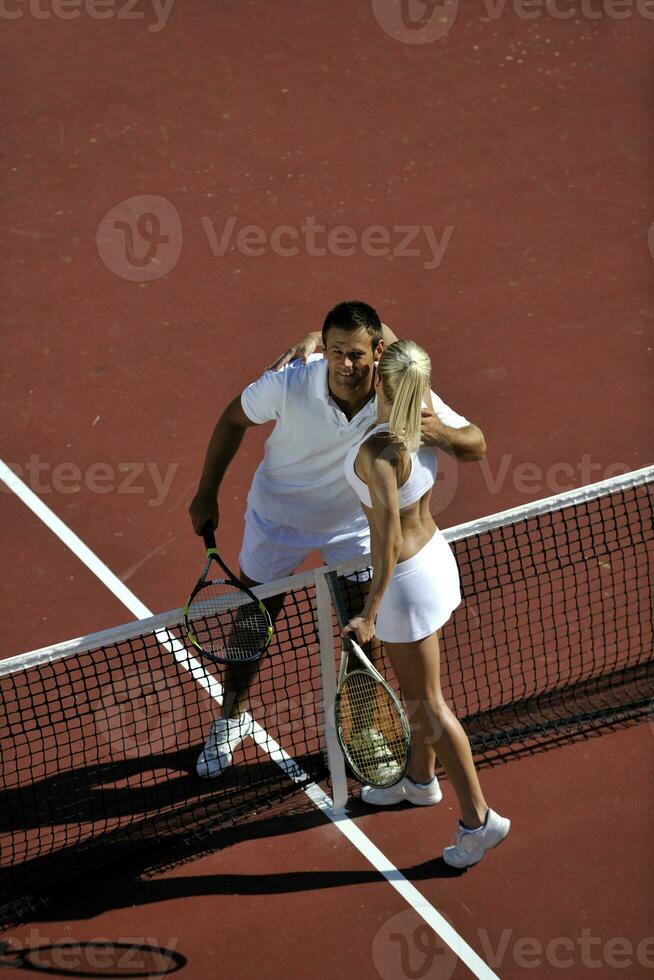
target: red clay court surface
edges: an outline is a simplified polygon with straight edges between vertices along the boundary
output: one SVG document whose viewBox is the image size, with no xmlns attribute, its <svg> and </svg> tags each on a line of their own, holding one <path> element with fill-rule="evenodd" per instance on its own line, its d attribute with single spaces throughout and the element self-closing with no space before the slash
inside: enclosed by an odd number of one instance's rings
<svg viewBox="0 0 654 980">
<path fill-rule="evenodd" d="M 57 514 L 153 610 L 176 607 L 197 572 L 198 548 L 185 517 L 209 434 L 221 407 L 292 341 L 320 325 L 327 309 L 342 297 L 367 299 L 400 336 L 413 336 L 433 354 L 435 390 L 484 429 L 490 449 L 485 464 L 446 468 L 438 505 L 443 527 L 651 463 L 652 254 L 651 103 L 653 22 L 644 3 L 619 20 L 609 4 L 568 4 L 575 16 L 526 19 L 514 7 L 471 2 L 442 8 L 442 36 L 419 43 L 392 3 L 175 3 L 164 25 L 146 4 L 98 20 L 83 6 L 74 20 L 16 3 L 8 24 L 2 99 L 5 156 L 2 396 L 6 428 L 2 455 Z M 512 835 L 482 865 L 459 878 L 434 861 L 456 824 L 451 789 L 438 810 L 350 811 L 357 824 L 501 977 L 651 976 L 654 965 L 647 897 L 654 870 L 650 846 L 652 727 L 644 723 L 482 771 L 491 804 L 514 820 Z M 307 813 L 262 821 L 218 851 L 155 879 L 95 890 L 2 937 L 22 944 L 104 938 L 174 948 L 184 962 L 180 975 L 391 978 L 469 976 L 390 887 L 327 820 Z M 4 552 L 2 657 L 126 621 L 126 609 L 22 503 L 4 490 L 1 499 Z M 159 245 L 167 274 L 156 279 L 157 264 L 134 265 L 107 235 L 104 217 L 126 199 L 157 197 L 162 227 L 140 226 Z M 226 554 L 238 553 L 245 493 L 266 433 L 250 432 L 221 494 Z M 311 218 L 328 229 L 351 226 L 352 254 L 321 254 L 301 232 L 296 255 L 283 256 L 269 238 L 282 224 L 298 231 Z M 403 226 L 428 226 L 443 249 L 438 262 L 423 232 L 410 245 L 418 255 L 397 255 Z M 376 255 L 361 237 L 373 225 L 387 230 L 389 255 Z M 234 243 L 245 225 L 261 226 L 257 257 Z M 217 254 L 226 224 L 235 227 L 223 256 Z"/>
</svg>

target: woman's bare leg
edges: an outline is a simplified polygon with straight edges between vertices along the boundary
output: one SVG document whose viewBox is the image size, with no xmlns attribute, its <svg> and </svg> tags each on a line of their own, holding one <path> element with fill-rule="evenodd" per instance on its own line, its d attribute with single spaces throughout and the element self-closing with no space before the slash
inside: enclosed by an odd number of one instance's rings
<svg viewBox="0 0 654 980">
<path fill-rule="evenodd" d="M 409 777 L 416 782 L 428 782 L 434 774 L 437 755 L 457 795 L 464 825 L 473 829 L 483 824 L 488 808 L 484 798 L 475 768 L 468 738 L 463 728 L 443 698 L 440 683 L 440 655 L 438 632 L 422 640 L 411 643 L 384 644 L 407 705 L 412 734 L 412 758 Z"/>
</svg>

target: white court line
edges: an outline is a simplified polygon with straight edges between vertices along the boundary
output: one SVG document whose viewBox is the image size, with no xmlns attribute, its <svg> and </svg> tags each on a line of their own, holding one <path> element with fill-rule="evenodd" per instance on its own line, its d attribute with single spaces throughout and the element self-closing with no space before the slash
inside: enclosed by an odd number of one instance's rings
<svg viewBox="0 0 654 980">
<path fill-rule="evenodd" d="M 332 800 L 315 782 L 303 787 L 304 792 L 313 803 L 450 948 L 479 980 L 500 980 L 497 976 L 446 920 L 389 860 L 350 818 L 334 812 Z M 0 461 L 0 478 L 20 499 L 138 619 L 150 617 L 152 613 L 61 519 L 1 460 Z M 159 640 L 219 705 L 222 699 L 221 685 L 205 671 L 203 665 L 188 653 L 184 646 L 164 629 L 157 633 Z M 255 723 L 253 739 L 292 780 L 299 781 L 308 777 L 294 760 L 268 734 L 262 727 Z"/>
<path fill-rule="evenodd" d="M 0 478 L 36 516 L 40 518 L 48 527 L 100 580 L 134 615 L 138 619 L 146 618 L 152 614 L 147 608 L 122 582 L 52 510 L 0 459 Z"/>
</svg>

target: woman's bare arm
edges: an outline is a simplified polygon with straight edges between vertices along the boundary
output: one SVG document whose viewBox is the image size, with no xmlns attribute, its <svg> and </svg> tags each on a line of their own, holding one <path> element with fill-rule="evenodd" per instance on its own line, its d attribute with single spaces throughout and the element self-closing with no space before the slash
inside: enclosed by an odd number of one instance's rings
<svg viewBox="0 0 654 980">
<path fill-rule="evenodd" d="M 358 459 L 363 478 L 369 486 L 372 504 L 372 514 L 370 514 L 373 575 L 365 605 L 359 616 L 353 618 L 343 632 L 354 632 L 359 643 L 367 643 L 374 635 L 374 621 L 384 593 L 392 577 L 403 542 L 399 506 L 399 497 L 397 483 L 397 470 L 387 451 L 389 443 L 373 438 L 362 447 Z"/>
</svg>

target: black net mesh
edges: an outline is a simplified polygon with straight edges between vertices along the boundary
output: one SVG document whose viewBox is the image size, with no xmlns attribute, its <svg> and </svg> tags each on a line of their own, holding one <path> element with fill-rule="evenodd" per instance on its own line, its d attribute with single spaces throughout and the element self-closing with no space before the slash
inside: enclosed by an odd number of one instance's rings
<svg viewBox="0 0 654 980">
<path fill-rule="evenodd" d="M 188 669 L 194 649 L 174 627 L 175 645 L 150 631 L 118 643 L 63 657 L 24 670 L 0 664 L 0 855 L 0 914 L 14 917 L 25 897 L 50 893 L 80 876 L 149 848 L 166 849 L 211 835 L 298 791 L 297 787 L 325 776 L 323 753 L 323 704 L 314 588 L 302 584 L 287 592 L 272 643 L 251 683 L 247 709 L 260 726 L 258 740 L 248 737 L 234 755 L 234 765 L 217 781 L 200 780 L 195 773 L 196 760 L 218 706 L 211 693 L 224 675 L 209 664 Z M 441 633 L 443 690 L 468 732 L 478 759 L 491 758 L 504 746 L 646 715 L 654 697 L 654 662 L 652 656 L 652 484 L 643 484 L 506 525 L 501 523 L 452 542 L 460 572 L 464 601 Z M 269 757 L 278 745 L 294 760 L 293 779 Z M 341 577 L 352 610 L 357 608 L 359 584 Z"/>
<path fill-rule="evenodd" d="M 520 740 L 539 739 L 600 724 L 642 717 L 651 709 L 654 696 L 654 667 L 652 634 L 653 576 L 652 562 L 653 516 L 652 483 L 644 484 L 450 542 L 459 568 L 463 601 L 443 629 L 440 642 L 442 690 L 466 730 L 476 753 L 489 755 Z M 356 608 L 357 583 L 343 576 L 340 580 L 351 607 Z M 386 672 L 393 677 L 388 663 L 384 662 Z"/>
<path fill-rule="evenodd" d="M 93 870 L 130 858 L 141 849 L 191 843 L 248 816 L 327 774 L 322 751 L 323 710 L 313 589 L 303 588 L 288 594 L 276 623 L 275 636 L 251 681 L 246 709 L 262 728 L 258 745 L 251 736 L 235 751 L 233 765 L 217 780 L 198 779 L 194 768 L 212 720 L 220 709 L 206 686 L 222 682 L 222 671 L 199 658 L 180 628 L 143 635 L 0 677 L 0 742 L 2 806 L 0 810 L 0 903 L 12 915 L 26 896 L 46 894 Z M 270 758 L 279 745 L 296 763 L 290 775 Z"/>
</svg>

